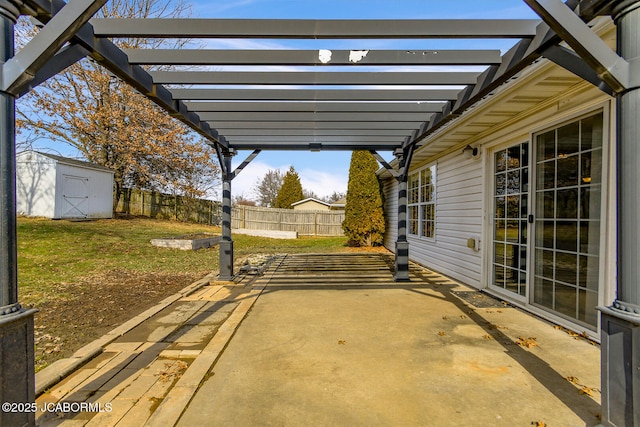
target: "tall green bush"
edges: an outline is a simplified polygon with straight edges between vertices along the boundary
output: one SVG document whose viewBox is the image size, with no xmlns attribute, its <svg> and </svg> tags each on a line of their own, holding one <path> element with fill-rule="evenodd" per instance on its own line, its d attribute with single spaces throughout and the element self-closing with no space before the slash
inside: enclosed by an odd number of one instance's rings
<svg viewBox="0 0 640 427">
<path fill-rule="evenodd" d="M 279 208 L 292 209 L 291 204 L 304 199 L 302 187 L 299 176 L 292 165 L 289 170 L 284 176 L 282 185 L 277 195 L 274 208 Z"/>
<path fill-rule="evenodd" d="M 379 180 L 376 175 L 378 167 L 377 161 L 369 151 L 359 150 L 353 152 L 351 159 L 345 210 L 345 219 L 343 223 L 343 229 L 351 245 L 358 246 L 374 246 L 382 244 L 385 227 L 383 201 Z"/>
</svg>

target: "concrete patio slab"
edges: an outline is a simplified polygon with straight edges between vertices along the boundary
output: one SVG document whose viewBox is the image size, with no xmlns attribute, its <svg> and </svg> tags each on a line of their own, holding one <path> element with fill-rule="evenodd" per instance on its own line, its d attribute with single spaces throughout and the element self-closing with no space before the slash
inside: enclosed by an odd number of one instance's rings
<svg viewBox="0 0 640 427">
<path fill-rule="evenodd" d="M 480 426 L 528 426 L 539 421 L 551 426 L 594 425 L 598 423 L 599 348 L 584 339 L 577 340 L 549 324 L 509 306 L 485 309 L 474 308 L 452 293 L 469 289 L 439 275 L 412 267 L 412 282 L 404 285 L 395 284 L 383 258 L 372 256 L 289 256 L 273 277 L 180 420 L 178 426 L 209 425 L 253 426 L 258 425 L 297 426 L 301 425 Z M 379 273 L 369 280 L 356 281 L 360 274 L 356 269 L 370 274 L 375 270 Z M 593 396 L 581 392 L 584 386 Z"/>
<path fill-rule="evenodd" d="M 419 266 L 411 266 L 411 282 L 399 284 L 392 280 L 393 259 L 385 254 L 340 254 L 336 255 L 296 255 L 277 258 L 263 276 L 250 276 L 237 283 L 213 283 L 183 296 L 103 348 L 105 352 L 39 397 L 38 405 L 71 402 L 94 402 L 96 411 L 64 412 L 46 411 L 38 414 L 38 425 L 163 426 L 350 425 L 431 426 L 530 426 L 533 422 L 551 426 L 597 425 L 599 410 L 599 347 L 587 340 L 485 296 L 459 293 L 473 290 Z"/>
</svg>

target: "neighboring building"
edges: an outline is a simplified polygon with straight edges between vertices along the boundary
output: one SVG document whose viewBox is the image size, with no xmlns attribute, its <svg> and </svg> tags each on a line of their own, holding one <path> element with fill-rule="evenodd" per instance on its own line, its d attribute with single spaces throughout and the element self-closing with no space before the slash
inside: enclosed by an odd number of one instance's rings
<svg viewBox="0 0 640 427">
<path fill-rule="evenodd" d="M 312 198 L 309 198 L 296 202 L 291 205 L 294 210 L 319 211 L 324 211 L 330 209 L 330 204 L 326 202 Z"/>
<path fill-rule="evenodd" d="M 345 210 L 346 198 L 343 198 L 331 203 L 329 203 L 313 198 L 308 198 L 292 204 L 293 210 L 308 210 L 312 211 L 337 210 Z"/>
<path fill-rule="evenodd" d="M 331 210 L 344 210 L 346 205 L 346 197 L 344 197 L 334 202 L 330 203 L 329 208 Z"/>
<path fill-rule="evenodd" d="M 599 338 L 600 318 L 596 306 L 611 306 L 616 291 L 615 126 L 615 100 L 580 78 L 544 59 L 526 69 L 463 115 L 424 140 L 412 159 L 408 183 L 408 225 L 409 255 L 411 260 L 501 298 L 556 323 Z M 387 225 L 384 245 L 393 251 L 397 234 L 398 183 L 384 168 L 378 172 L 384 184 Z M 593 28 L 611 45 L 615 46 L 615 27 L 607 20 Z M 478 148 L 477 152 L 463 151 L 465 147 Z"/>
<path fill-rule="evenodd" d="M 112 170 L 95 164 L 34 151 L 25 151 L 17 155 L 17 208 L 18 214 L 29 216 L 38 216 L 57 219 L 68 218 L 111 218 L 113 207 L 113 190 L 114 174 Z"/>
</svg>

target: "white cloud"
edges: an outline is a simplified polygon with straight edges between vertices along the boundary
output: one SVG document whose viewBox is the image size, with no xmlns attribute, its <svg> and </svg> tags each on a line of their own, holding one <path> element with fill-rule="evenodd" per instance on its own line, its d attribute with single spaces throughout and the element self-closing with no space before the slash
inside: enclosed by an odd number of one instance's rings
<svg viewBox="0 0 640 427">
<path fill-rule="evenodd" d="M 270 170 L 279 169 L 283 174 L 290 167 L 281 165 L 277 166 L 272 165 L 256 160 L 254 160 L 237 175 L 232 182 L 232 197 L 240 196 L 241 195 L 245 198 L 255 200 L 253 189 L 257 181 L 263 178 L 266 173 Z M 240 162 L 245 158 L 241 156 L 237 156 L 234 160 L 233 168 L 236 168 Z"/>
<path fill-rule="evenodd" d="M 336 192 L 346 192 L 348 180 L 348 170 L 343 173 L 331 173 L 320 170 L 312 169 L 303 169 L 298 172 L 303 188 L 312 192 L 321 197 L 329 196 Z"/>
</svg>

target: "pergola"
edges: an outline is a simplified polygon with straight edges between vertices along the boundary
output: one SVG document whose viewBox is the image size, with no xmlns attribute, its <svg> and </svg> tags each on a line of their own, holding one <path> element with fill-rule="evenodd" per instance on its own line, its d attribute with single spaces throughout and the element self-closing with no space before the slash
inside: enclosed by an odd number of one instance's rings
<svg viewBox="0 0 640 427">
<path fill-rule="evenodd" d="M 640 256 L 640 232 L 636 194 L 640 167 L 639 130 L 640 78 L 640 0 L 525 0 L 543 20 L 243 20 L 195 19 L 90 19 L 106 1 L 77 0 L 66 4 L 61 0 L 0 0 L 2 51 L 0 162 L 0 188 L 2 208 L 0 220 L 0 329 L 2 336 L 2 401 L 33 402 L 33 310 L 25 310 L 18 304 L 15 181 L 15 99 L 84 57 L 88 56 L 205 138 L 219 157 L 223 178 L 223 238 L 220 249 L 220 279 L 233 278 L 233 241 L 231 235 L 231 182 L 263 150 L 370 150 L 398 181 L 398 230 L 395 277 L 399 281 L 408 281 L 407 202 L 407 176 L 414 150 L 430 141 L 428 137 L 457 118 L 538 59 L 545 57 L 618 98 L 618 150 L 619 272 L 618 297 L 612 307 L 603 307 L 603 424 L 614 425 L 610 414 L 624 413 L 626 425 L 640 425 L 640 289 L 638 263 Z M 514 39 L 514 46 L 503 55 L 499 50 L 201 50 L 121 50 L 110 40 L 118 37 L 261 39 Z M 16 54 L 13 48 L 13 25 L 20 14 L 30 15 L 43 26 L 37 35 Z M 587 25 L 595 16 L 612 15 L 618 26 L 618 52 L 612 51 Z M 270 66 L 312 66 L 315 71 L 265 71 Z M 230 160 L 239 150 L 253 151 L 234 171 Z M 397 169 L 386 163 L 377 151 L 393 151 L 397 159 Z M 171 71 L 147 71 L 147 65 L 171 65 Z M 221 71 L 211 67 L 242 66 L 248 71 Z M 473 71 L 451 71 L 451 66 L 461 70 L 471 65 Z M 0 420 L 9 420 L 10 414 L 0 414 Z"/>
</svg>

